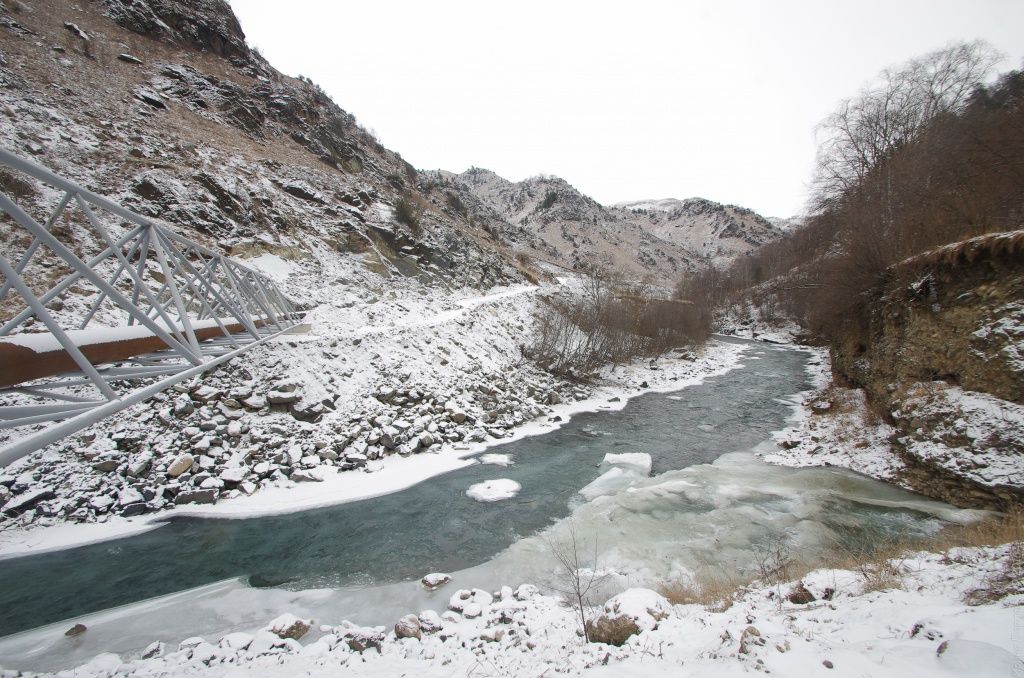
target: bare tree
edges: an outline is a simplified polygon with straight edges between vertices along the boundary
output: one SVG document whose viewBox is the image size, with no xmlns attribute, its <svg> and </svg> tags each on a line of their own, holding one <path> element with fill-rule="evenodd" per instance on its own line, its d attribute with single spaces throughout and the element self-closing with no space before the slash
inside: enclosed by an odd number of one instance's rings
<svg viewBox="0 0 1024 678">
<path fill-rule="evenodd" d="M 815 183 L 816 207 L 820 208 L 863 183 L 868 174 L 886 160 L 895 150 L 912 141 L 936 116 L 961 110 L 974 90 L 988 75 L 1002 56 L 989 45 L 981 40 L 968 43 L 957 43 L 910 61 L 898 69 L 887 69 L 881 73 L 877 83 L 863 89 L 857 97 L 842 101 L 836 111 L 819 125 L 820 140 Z"/>
<path fill-rule="evenodd" d="M 598 573 L 598 549 L 596 536 L 594 542 L 594 550 L 590 568 L 581 559 L 581 545 L 578 541 L 574 522 L 570 518 L 568 523 L 569 527 L 569 539 L 565 543 L 548 539 L 547 544 L 558 565 L 557 580 L 550 588 L 564 597 L 566 601 L 579 617 L 581 628 L 586 642 L 591 642 L 587 616 L 588 610 L 594 607 L 591 597 L 607 577 Z"/>
</svg>

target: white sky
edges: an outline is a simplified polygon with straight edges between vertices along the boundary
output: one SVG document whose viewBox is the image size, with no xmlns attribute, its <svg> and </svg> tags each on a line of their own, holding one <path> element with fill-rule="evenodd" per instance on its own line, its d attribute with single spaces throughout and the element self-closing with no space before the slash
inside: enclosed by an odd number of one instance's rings
<svg viewBox="0 0 1024 678">
<path fill-rule="evenodd" d="M 475 164 L 515 181 L 541 173 L 559 175 L 603 204 L 634 199 L 696 196 L 743 205 L 770 216 L 788 216 L 802 211 L 813 167 L 815 126 L 844 97 L 852 96 L 879 71 L 957 40 L 985 39 L 1007 56 L 999 70 L 1020 67 L 1024 56 L 1024 3 L 1020 0 L 669 1 L 587 2 L 517 0 L 501 3 L 444 0 L 335 2 L 306 0 L 230 0 L 248 38 L 282 72 L 310 77 L 384 143 L 418 168 L 462 171 Z"/>
</svg>

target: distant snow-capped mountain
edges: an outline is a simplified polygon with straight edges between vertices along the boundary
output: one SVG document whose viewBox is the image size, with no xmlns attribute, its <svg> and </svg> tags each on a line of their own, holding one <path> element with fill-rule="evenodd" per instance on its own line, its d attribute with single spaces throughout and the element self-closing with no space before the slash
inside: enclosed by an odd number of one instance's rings
<svg viewBox="0 0 1024 678">
<path fill-rule="evenodd" d="M 723 266 L 734 258 L 778 237 L 782 231 L 751 210 L 698 198 L 636 201 L 606 207 L 579 191 L 562 178 L 543 176 L 512 182 L 487 169 L 472 168 L 461 174 L 450 176 L 453 183 L 469 193 L 491 212 L 519 230 L 544 256 L 561 265 L 576 267 L 589 263 L 603 263 L 631 273 L 673 277 L 708 264 Z"/>
</svg>

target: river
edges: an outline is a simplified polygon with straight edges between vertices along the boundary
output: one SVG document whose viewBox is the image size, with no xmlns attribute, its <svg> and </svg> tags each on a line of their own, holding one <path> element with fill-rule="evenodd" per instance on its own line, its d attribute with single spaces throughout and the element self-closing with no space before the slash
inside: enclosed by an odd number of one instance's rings
<svg viewBox="0 0 1024 678">
<path fill-rule="evenodd" d="M 576 537 L 594 567 L 610 573 L 610 588 L 683 578 L 704 568 L 750 571 L 766 543 L 780 539 L 791 550 L 812 554 L 840 543 L 869 544 L 883 536 L 931 533 L 947 521 L 966 520 L 969 514 L 840 469 L 794 469 L 764 465 L 752 453 L 791 417 L 793 396 L 807 389 L 806 351 L 750 342 L 738 368 L 675 393 L 646 394 L 632 399 L 623 410 L 579 414 L 559 430 L 488 449 L 509 456 L 511 467 L 477 463 L 390 495 L 293 514 L 246 519 L 174 519 L 159 529 L 118 540 L 0 562 L 0 636 L 0 665 L 35 670 L 60 669 L 104 651 L 134 652 L 155 639 L 173 642 L 186 636 L 255 628 L 284 609 L 334 623 L 346 618 L 365 624 L 389 624 L 403 614 L 429 608 L 441 610 L 454 589 L 471 585 L 489 588 L 528 581 L 543 585 L 556 576 L 552 550 Z M 595 486 L 585 499 L 579 491 L 608 470 L 600 464 L 606 453 L 641 452 L 651 455 L 652 477 L 628 477 L 629 485 Z M 515 480 L 523 489 L 512 499 L 483 504 L 465 495 L 471 484 L 501 478 Z M 416 582 L 425 572 L 453 572 L 457 582 L 434 593 L 426 592 Z M 80 618 L 90 629 L 83 637 L 65 638 L 62 632 Z"/>
</svg>

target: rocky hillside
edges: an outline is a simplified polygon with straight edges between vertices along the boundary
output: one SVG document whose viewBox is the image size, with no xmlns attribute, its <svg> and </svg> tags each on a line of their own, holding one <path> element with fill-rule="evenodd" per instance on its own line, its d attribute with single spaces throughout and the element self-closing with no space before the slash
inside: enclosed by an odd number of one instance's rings
<svg viewBox="0 0 1024 678">
<path fill-rule="evenodd" d="M 873 302 L 871 325 L 866 335 L 851 334 L 834 352 L 837 367 L 848 379 L 865 388 L 873 401 L 892 414 L 895 449 L 908 465 L 910 480 L 917 490 L 955 503 L 1002 509 L 1024 501 L 1024 310 L 1024 270 L 1021 265 L 1024 231 L 978 237 L 925 252 L 891 269 L 889 284 Z"/>
<path fill-rule="evenodd" d="M 605 206 L 585 195 L 561 178 L 541 176 L 518 182 L 511 182 L 486 169 L 473 168 L 459 175 L 447 175 L 450 184 L 468 192 L 485 206 L 487 214 L 508 222 L 507 230 L 503 235 L 524 248 L 535 248 L 538 256 L 571 268 L 590 263 L 602 263 L 634 274 L 674 278 L 683 272 L 709 264 L 721 265 L 777 237 L 782 232 L 764 218 L 745 208 L 723 205 L 702 199 L 648 201 Z"/>
<path fill-rule="evenodd" d="M 146 214 L 166 220 L 179 230 L 228 253 L 245 257 L 271 253 L 296 262 L 301 273 L 289 280 L 290 292 L 304 302 L 322 301 L 350 289 L 365 290 L 391 286 L 396 278 L 481 287 L 523 279 L 512 257 L 458 211 L 420 189 L 421 177 L 411 165 L 379 143 L 311 81 L 283 76 L 247 46 L 243 32 L 227 4 L 220 0 L 176 1 L 106 0 L 75 5 L 50 0 L 28 3 L 6 0 L 0 6 L 0 144 Z M 58 198 L 43 187 L 20 182 L 9 173 L 0 173 L 0 186 L 40 214 Z M 394 212 L 399 199 L 409 208 L 400 216 Z"/>
<path fill-rule="evenodd" d="M 644 226 L 662 240 L 675 243 L 700 256 L 717 264 L 725 263 L 739 255 L 744 254 L 777 237 L 781 232 L 779 227 L 767 219 L 749 209 L 732 205 L 725 205 L 701 198 L 691 198 L 686 200 L 670 199 L 621 203 L 615 207 L 627 211 L 632 219 Z"/>
</svg>

